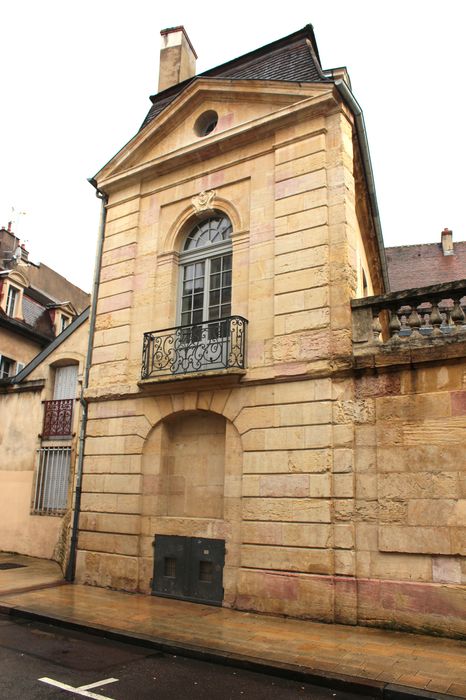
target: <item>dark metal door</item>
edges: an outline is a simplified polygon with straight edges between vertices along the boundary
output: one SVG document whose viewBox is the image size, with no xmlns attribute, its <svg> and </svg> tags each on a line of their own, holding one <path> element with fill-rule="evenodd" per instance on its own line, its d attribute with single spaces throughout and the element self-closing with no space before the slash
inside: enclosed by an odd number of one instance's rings
<svg viewBox="0 0 466 700">
<path fill-rule="evenodd" d="M 186 575 L 186 538 L 173 536 L 157 535 L 155 539 L 155 552 L 153 586 L 153 592 L 174 597 L 181 597 L 184 595 Z"/>
<path fill-rule="evenodd" d="M 154 561 L 153 594 L 216 605 L 220 605 L 223 599 L 223 571 L 225 552 L 225 542 L 221 540 L 160 535 L 155 535 L 155 556 Z"/>
<path fill-rule="evenodd" d="M 214 603 L 215 602 L 221 602 L 223 598 L 223 572 L 225 549 L 225 544 L 223 540 L 218 540 L 199 538 L 192 538 L 189 566 L 189 576 L 190 594 L 193 599 Z"/>
</svg>

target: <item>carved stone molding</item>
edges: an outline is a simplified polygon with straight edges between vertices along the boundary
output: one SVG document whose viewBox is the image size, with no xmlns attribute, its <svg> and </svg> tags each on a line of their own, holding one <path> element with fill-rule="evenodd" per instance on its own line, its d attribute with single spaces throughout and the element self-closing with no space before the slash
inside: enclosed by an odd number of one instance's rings
<svg viewBox="0 0 466 700">
<path fill-rule="evenodd" d="M 204 212 L 213 210 L 213 202 L 216 196 L 216 190 L 210 190 L 208 191 L 203 191 L 196 195 L 191 200 L 196 214 L 200 214 Z"/>
</svg>

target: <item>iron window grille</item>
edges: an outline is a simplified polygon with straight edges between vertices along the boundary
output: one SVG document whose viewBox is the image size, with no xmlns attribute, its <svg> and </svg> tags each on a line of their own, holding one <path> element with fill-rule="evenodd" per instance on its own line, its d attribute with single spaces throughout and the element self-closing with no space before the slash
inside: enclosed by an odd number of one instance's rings
<svg viewBox="0 0 466 700">
<path fill-rule="evenodd" d="M 246 344 L 247 320 L 240 316 L 231 316 L 226 318 L 194 324 L 189 324 L 172 328 L 144 333 L 141 379 L 159 376 L 181 374 L 233 368 L 244 369 L 246 364 Z"/>
<path fill-rule="evenodd" d="M 72 426 L 74 399 L 63 399 L 59 400 L 44 401 L 44 417 L 42 431 L 42 438 L 64 438 L 72 436 Z"/>
<path fill-rule="evenodd" d="M 71 447 L 46 447 L 38 450 L 38 459 L 32 509 L 32 514 L 53 515 L 62 515 L 66 510 L 68 499 L 68 490 L 70 474 L 71 456 Z"/>
</svg>

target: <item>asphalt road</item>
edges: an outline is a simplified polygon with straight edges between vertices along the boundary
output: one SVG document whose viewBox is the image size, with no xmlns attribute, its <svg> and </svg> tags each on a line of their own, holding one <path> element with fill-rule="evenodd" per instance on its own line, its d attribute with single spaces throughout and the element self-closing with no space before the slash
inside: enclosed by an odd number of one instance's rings
<svg viewBox="0 0 466 700">
<path fill-rule="evenodd" d="M 230 667 L 162 653 L 152 649 L 118 642 L 45 624 L 0 615 L 0 700 L 43 700 L 87 697 L 114 700 L 248 700 L 292 700 L 296 699 L 331 700 L 355 700 L 356 695 Z"/>
</svg>

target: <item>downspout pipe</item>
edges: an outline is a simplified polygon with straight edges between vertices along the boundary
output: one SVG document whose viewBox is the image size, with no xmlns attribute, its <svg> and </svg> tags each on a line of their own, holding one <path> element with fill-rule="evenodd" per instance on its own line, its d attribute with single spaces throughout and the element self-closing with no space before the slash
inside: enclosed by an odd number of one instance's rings
<svg viewBox="0 0 466 700">
<path fill-rule="evenodd" d="M 349 107 L 354 115 L 356 128 L 366 180 L 378 246 L 383 279 L 386 293 L 390 291 L 389 279 L 381 224 L 376 194 L 376 190 L 367 137 L 363 113 L 361 108 L 347 84 L 341 79 L 335 80 L 335 86 L 345 102 Z"/>
<path fill-rule="evenodd" d="M 85 390 L 88 388 L 95 330 L 97 301 L 98 294 L 105 228 L 106 223 L 108 196 L 98 188 L 95 179 L 88 180 L 96 188 L 96 195 L 101 201 L 101 207 L 95 264 L 90 315 L 88 344 L 82 385 L 80 394 L 81 416 L 78 444 L 78 461 L 76 470 L 74 507 L 70 546 L 70 552 L 65 574 L 65 579 L 69 582 L 74 581 L 76 570 L 77 549 L 82 487 L 83 467 L 88 410 L 88 403 L 85 397 Z"/>
</svg>

